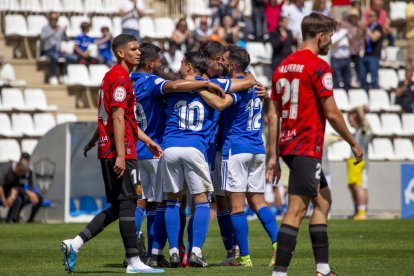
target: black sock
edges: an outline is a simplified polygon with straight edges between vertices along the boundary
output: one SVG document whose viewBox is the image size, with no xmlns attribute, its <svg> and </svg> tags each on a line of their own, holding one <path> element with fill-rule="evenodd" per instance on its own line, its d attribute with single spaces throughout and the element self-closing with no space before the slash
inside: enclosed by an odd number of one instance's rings
<svg viewBox="0 0 414 276">
<path fill-rule="evenodd" d="M 133 200 L 124 200 L 119 202 L 119 225 L 120 231 L 123 241 L 126 254 L 127 258 L 138 256 L 138 248 L 136 232 L 135 220 L 135 216 L 136 202 Z"/>
<path fill-rule="evenodd" d="M 315 261 L 317 263 L 329 263 L 328 258 L 329 260 L 329 245 L 327 231 L 327 225 L 325 224 L 310 224 L 309 226 L 309 230 Z"/>
<path fill-rule="evenodd" d="M 100 233 L 107 226 L 114 221 L 118 219 L 119 215 L 119 212 L 117 207 L 113 207 L 111 206 L 94 217 L 90 223 L 79 233 L 79 235 L 85 243 Z"/>
<path fill-rule="evenodd" d="M 286 224 L 282 224 L 279 229 L 277 244 L 276 261 L 274 271 L 286 272 L 292 258 L 294 250 L 295 250 L 297 234 L 298 234 L 298 228 Z"/>
</svg>

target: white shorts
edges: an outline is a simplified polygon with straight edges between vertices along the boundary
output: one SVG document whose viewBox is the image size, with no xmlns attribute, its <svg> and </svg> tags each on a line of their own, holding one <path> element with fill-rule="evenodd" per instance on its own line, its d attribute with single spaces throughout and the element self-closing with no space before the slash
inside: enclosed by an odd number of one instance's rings
<svg viewBox="0 0 414 276">
<path fill-rule="evenodd" d="M 215 196 L 225 196 L 225 190 L 223 189 L 222 182 L 223 184 L 222 175 L 222 155 L 221 151 L 216 151 L 214 171 L 213 169 L 212 174 L 212 181 L 214 189 L 213 194 Z"/>
<path fill-rule="evenodd" d="M 143 199 L 147 199 L 148 202 L 162 202 L 164 198 L 163 199 L 162 184 L 158 178 L 157 173 L 159 165 L 159 159 L 148 159 L 146 160 L 138 160 L 139 172 L 139 178 L 142 186 L 143 194 Z"/>
<path fill-rule="evenodd" d="M 228 158 L 228 160 L 222 160 L 222 171 L 225 190 L 231 192 L 247 192 L 264 193 L 265 189 L 265 162 L 266 158 L 265 154 L 260 154 L 242 153 L 240 154 L 233 155 Z"/>
<path fill-rule="evenodd" d="M 200 193 L 213 191 L 209 166 L 203 153 L 197 149 L 192 147 L 170 147 L 165 150 L 160 162 L 159 172 L 162 178 L 162 185 L 164 193 L 177 193 L 184 190 L 184 183 L 187 184 L 190 194 L 200 194 Z"/>
</svg>

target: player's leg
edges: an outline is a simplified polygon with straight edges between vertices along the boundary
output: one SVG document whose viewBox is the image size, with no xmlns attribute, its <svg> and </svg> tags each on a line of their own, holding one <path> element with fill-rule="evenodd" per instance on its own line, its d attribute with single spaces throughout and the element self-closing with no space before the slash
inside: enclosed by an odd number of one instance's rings
<svg viewBox="0 0 414 276">
<path fill-rule="evenodd" d="M 187 195 L 183 195 L 182 200 L 181 206 L 179 211 L 180 221 L 179 239 L 178 244 L 179 242 L 179 246 L 180 258 L 183 259 L 185 253 L 184 234 L 186 223 L 186 215 L 187 199 Z"/>
</svg>

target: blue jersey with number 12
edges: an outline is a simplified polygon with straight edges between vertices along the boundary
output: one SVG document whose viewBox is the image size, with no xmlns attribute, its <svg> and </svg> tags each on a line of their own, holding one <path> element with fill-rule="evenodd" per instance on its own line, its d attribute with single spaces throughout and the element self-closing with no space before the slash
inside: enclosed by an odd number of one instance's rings
<svg viewBox="0 0 414 276">
<path fill-rule="evenodd" d="M 262 101 L 256 94 L 256 89 L 252 88 L 247 90 L 231 94 L 233 98 L 233 104 L 222 112 L 223 123 L 223 141 L 222 156 L 226 158 L 231 155 L 242 153 L 264 154 L 265 152 L 262 136 Z M 243 78 L 242 75 L 236 78 Z"/>
<path fill-rule="evenodd" d="M 166 116 L 165 110 L 166 106 L 164 97 L 163 87 L 167 81 L 156 75 L 140 72 L 135 72 L 131 74 L 131 81 L 133 82 L 135 97 L 136 95 L 136 114 L 139 127 L 156 143 L 161 144 L 163 140 L 163 136 L 165 128 Z M 153 155 L 142 141 L 138 141 L 137 150 L 137 157 L 142 160 L 147 159 L 153 159 Z"/>
<path fill-rule="evenodd" d="M 163 140 L 162 147 L 164 149 L 171 147 L 192 147 L 196 148 L 206 155 L 209 139 L 214 129 L 214 118 L 215 110 L 211 107 L 201 98 L 197 92 L 179 92 L 169 94 L 167 98 L 167 119 L 165 132 Z M 195 80 L 205 80 L 200 77 L 196 77 Z"/>
</svg>

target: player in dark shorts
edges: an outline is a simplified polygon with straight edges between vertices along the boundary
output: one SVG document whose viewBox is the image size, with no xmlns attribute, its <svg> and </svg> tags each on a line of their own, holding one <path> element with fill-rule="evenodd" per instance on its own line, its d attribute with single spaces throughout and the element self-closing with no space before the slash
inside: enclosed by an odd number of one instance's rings
<svg viewBox="0 0 414 276">
<path fill-rule="evenodd" d="M 64 262 L 66 269 L 69 273 L 74 272 L 78 252 L 82 245 L 97 235 L 108 225 L 118 219 L 121 236 L 123 241 L 128 264 L 126 273 L 159 273 L 164 271 L 160 269 L 154 269 L 142 263 L 138 255 L 137 241 L 135 231 L 135 213 L 136 201 L 142 192 L 138 183 L 138 162 L 136 154 L 136 146 L 138 139 L 139 131 L 135 117 L 135 97 L 129 75 L 140 60 L 139 44 L 132 35 L 121 34 L 112 41 L 112 49 L 117 59 L 117 64 L 108 71 L 103 79 L 99 95 L 98 130 L 90 141 L 95 141 L 98 136 L 98 158 L 100 159 L 107 200 L 112 205 L 97 215 L 75 238 L 62 241 L 61 248 L 64 254 Z"/>
<path fill-rule="evenodd" d="M 303 42 L 299 50 L 288 57 L 277 67 L 273 75 L 272 94 L 273 106 L 269 109 L 270 115 L 282 119 L 280 128 L 280 120 L 276 120 L 277 126 L 269 127 L 270 155 L 267 174 L 268 180 L 272 181 L 280 176 L 279 156 L 283 159 L 290 169 L 289 186 L 289 199 L 288 208 L 279 230 L 277 245 L 276 261 L 272 275 L 277 276 L 287 275 L 287 270 L 295 248 L 299 226 L 305 215 L 310 201 L 314 207 L 310 220 L 309 229 L 316 266 L 316 275 L 336 275 L 329 266 L 328 255 L 327 217 L 331 204 L 331 195 L 321 168 L 321 163 L 326 119 L 351 147 L 358 164 L 363 158 L 363 152 L 347 128 L 342 115 L 336 105 L 333 95 L 332 71 L 329 65 L 317 56 L 327 54 L 331 43 L 331 39 L 335 26 L 334 20 L 317 13 L 312 13 L 304 18 L 301 25 L 303 38 Z"/>
</svg>

